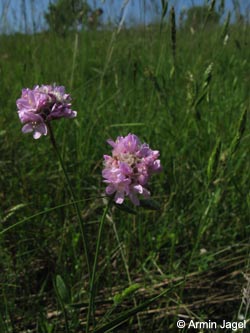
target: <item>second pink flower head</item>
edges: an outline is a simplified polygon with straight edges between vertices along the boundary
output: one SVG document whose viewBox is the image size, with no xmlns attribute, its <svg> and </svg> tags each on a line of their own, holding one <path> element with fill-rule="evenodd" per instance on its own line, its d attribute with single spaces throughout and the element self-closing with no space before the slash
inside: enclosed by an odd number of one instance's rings
<svg viewBox="0 0 250 333">
<path fill-rule="evenodd" d="M 137 196 L 140 194 L 145 197 L 151 196 L 147 188 L 147 184 L 152 174 L 159 172 L 162 169 L 160 164 L 159 155 L 159 151 L 151 150 L 148 144 L 142 144 L 137 136 L 133 134 L 129 134 L 124 137 L 118 137 L 115 142 L 108 139 L 108 143 L 113 147 L 112 156 L 104 155 L 104 168 L 102 173 L 105 183 L 107 183 L 106 192 L 109 195 L 114 195 L 114 199 L 117 204 L 122 204 L 126 195 L 128 196 L 135 206 L 141 204 Z"/>
</svg>

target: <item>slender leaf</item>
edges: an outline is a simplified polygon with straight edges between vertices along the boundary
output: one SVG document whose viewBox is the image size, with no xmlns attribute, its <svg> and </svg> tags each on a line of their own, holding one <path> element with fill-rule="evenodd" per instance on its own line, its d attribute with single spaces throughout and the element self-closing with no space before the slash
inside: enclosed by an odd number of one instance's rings
<svg viewBox="0 0 250 333">
<path fill-rule="evenodd" d="M 221 141 L 219 140 L 218 139 L 209 159 L 207 170 L 208 183 L 212 183 L 211 182 L 213 179 L 217 169 L 220 157 L 221 147 Z"/>
<path fill-rule="evenodd" d="M 247 109 L 245 109 L 242 113 L 239 122 L 237 132 L 235 136 L 232 141 L 231 145 L 230 146 L 230 155 L 233 155 L 236 151 L 238 148 L 244 134 L 246 128 L 247 114 Z"/>
<path fill-rule="evenodd" d="M 170 289 L 167 289 L 158 295 L 133 308 L 133 309 L 127 311 L 110 322 L 111 323 L 106 324 L 103 326 L 94 330 L 93 332 L 96 333 L 102 333 L 107 332 L 119 326 L 129 319 L 131 317 L 135 315 L 141 311 L 145 309 L 151 304 L 167 293 Z"/>
</svg>

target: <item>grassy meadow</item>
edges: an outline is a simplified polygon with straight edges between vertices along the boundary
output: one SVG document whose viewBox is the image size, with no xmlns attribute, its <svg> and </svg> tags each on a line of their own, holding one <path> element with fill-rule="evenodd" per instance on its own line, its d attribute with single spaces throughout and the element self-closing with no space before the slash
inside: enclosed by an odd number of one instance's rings
<svg viewBox="0 0 250 333">
<path fill-rule="evenodd" d="M 0 35 L 0 203 L 0 333 L 29 332 L 84 332 L 87 313 L 89 282 L 80 231 L 71 197 L 61 168 L 48 137 L 44 136 L 35 141 L 30 134 L 22 134 L 16 106 L 22 88 L 45 84 L 64 85 L 73 98 L 73 109 L 78 111 L 77 119 L 53 121 L 52 125 L 59 150 L 62 156 L 85 223 L 91 262 L 94 257 L 99 222 L 106 204 L 105 185 L 102 180 L 103 155 L 112 153 L 106 139 L 134 133 L 152 148 L 159 151 L 163 172 L 153 177 L 149 185 L 154 204 L 151 208 L 134 207 L 127 202 L 135 214 L 112 207 L 106 218 L 98 262 L 98 284 L 95 301 L 97 332 L 107 332 L 108 328 L 101 328 L 124 313 L 167 290 L 167 292 L 116 328 L 112 328 L 111 332 L 192 332 L 188 327 L 178 331 L 176 324 L 177 319 L 191 320 L 236 321 L 240 318 L 249 318 L 247 311 L 250 295 L 242 302 L 242 289 L 248 284 L 245 274 L 249 273 L 250 200 L 249 149 L 250 145 L 249 122 L 250 60 L 250 26 L 241 23 L 225 26 L 210 27 L 193 32 L 188 29 L 178 29 L 174 37 L 171 25 L 161 28 L 157 25 L 110 31 L 93 31 L 71 32 L 64 37 L 49 33 Z"/>
</svg>

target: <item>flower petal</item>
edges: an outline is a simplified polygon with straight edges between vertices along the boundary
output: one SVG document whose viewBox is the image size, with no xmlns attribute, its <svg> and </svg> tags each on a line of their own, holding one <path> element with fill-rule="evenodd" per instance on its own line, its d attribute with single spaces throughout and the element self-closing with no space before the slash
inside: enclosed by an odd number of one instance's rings
<svg viewBox="0 0 250 333">
<path fill-rule="evenodd" d="M 28 133 L 33 131 L 33 127 L 32 124 L 28 123 L 29 124 L 25 124 L 22 128 L 22 132 L 24 133 Z"/>
</svg>

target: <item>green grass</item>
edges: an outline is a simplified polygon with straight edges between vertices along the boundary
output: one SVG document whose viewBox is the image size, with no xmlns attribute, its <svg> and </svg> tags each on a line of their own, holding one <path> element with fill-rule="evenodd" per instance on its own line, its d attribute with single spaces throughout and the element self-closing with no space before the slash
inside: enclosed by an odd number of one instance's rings
<svg viewBox="0 0 250 333">
<path fill-rule="evenodd" d="M 96 309 L 98 317 L 104 323 L 134 306 L 133 295 L 139 304 L 169 287 L 169 292 L 140 315 L 141 332 L 177 331 L 175 321 L 180 313 L 190 317 L 208 319 L 235 319 L 241 303 L 242 273 L 248 271 L 250 206 L 249 147 L 250 139 L 248 117 L 244 118 L 245 132 L 239 123 L 243 113 L 249 108 L 249 71 L 250 43 L 249 26 L 230 26 L 230 38 L 226 46 L 221 39 L 222 26 L 193 34 L 184 30 L 177 30 L 176 55 L 175 68 L 172 57 L 170 29 L 164 27 L 160 35 L 160 28 L 123 30 L 117 35 L 109 31 L 83 32 L 76 37 L 74 32 L 63 38 L 50 34 L 0 36 L 0 102 L 0 198 L 1 202 L 0 217 L 0 329 L 1 333 L 14 332 L 70 332 L 82 332 L 82 325 L 86 318 L 88 280 L 79 226 L 62 171 L 47 136 L 35 141 L 32 136 L 22 134 L 15 103 L 23 87 L 54 83 L 65 86 L 73 98 L 73 109 L 78 111 L 77 120 L 52 122 L 59 149 L 64 159 L 87 229 L 90 253 L 93 261 L 99 223 L 105 203 L 102 198 L 105 188 L 101 176 L 103 154 L 111 153 L 105 140 L 133 132 L 154 149 L 160 150 L 163 173 L 153 178 L 150 185 L 153 199 L 159 203 L 159 209 L 155 211 L 138 208 L 135 216 L 114 208 L 105 224 L 100 252 L 98 276 L 99 280 Z M 139 282 L 140 288 L 123 300 L 122 304 L 115 305 L 112 300 L 116 293 L 121 293 L 129 284 L 120 250 L 121 245 L 124 252 L 133 284 Z M 119 330 L 125 332 L 139 331 L 136 315 Z M 115 221 L 120 241 L 118 245 L 111 221 Z M 57 310 L 63 313 L 56 316 Z"/>
</svg>

